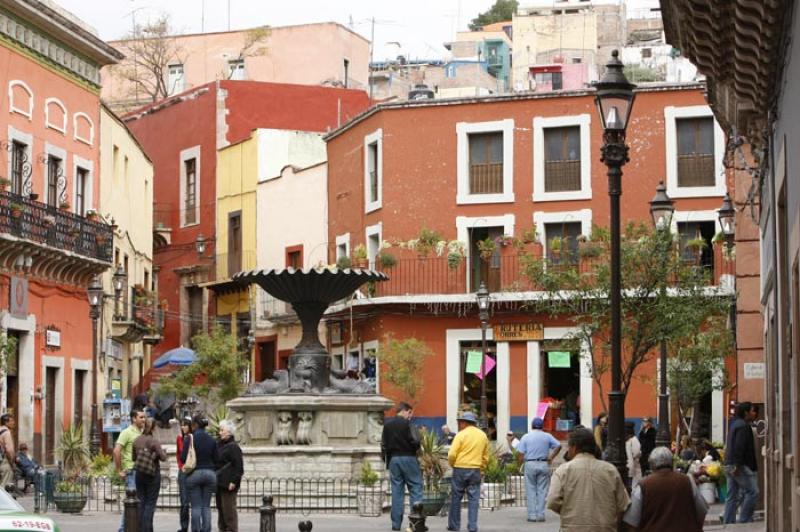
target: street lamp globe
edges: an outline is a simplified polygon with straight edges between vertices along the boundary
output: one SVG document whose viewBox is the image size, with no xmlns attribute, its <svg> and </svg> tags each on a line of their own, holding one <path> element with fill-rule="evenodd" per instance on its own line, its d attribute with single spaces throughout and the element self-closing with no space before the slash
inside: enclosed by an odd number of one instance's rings
<svg viewBox="0 0 800 532">
<path fill-rule="evenodd" d="M 667 195 L 665 186 L 662 180 L 656 188 L 656 194 L 650 202 L 650 211 L 654 224 L 657 229 L 669 227 L 674 210 L 674 201 Z"/>
<path fill-rule="evenodd" d="M 488 318 L 489 303 L 490 295 L 488 290 L 482 281 L 476 294 L 478 306 L 480 320 L 485 322 Z"/>
<path fill-rule="evenodd" d="M 104 294 L 102 285 L 98 276 L 94 276 L 87 290 L 87 296 L 89 303 L 90 307 L 95 311 L 102 303 L 103 296 Z"/>
<path fill-rule="evenodd" d="M 197 253 L 201 256 L 205 253 L 206 247 L 206 240 L 202 233 L 197 236 L 195 241 L 195 245 Z"/>
<path fill-rule="evenodd" d="M 125 287 L 127 283 L 127 274 L 125 270 L 122 265 L 119 265 L 113 275 L 113 285 L 115 293 L 119 295 Z"/>
<path fill-rule="evenodd" d="M 718 215 L 723 233 L 727 240 L 732 240 L 735 232 L 735 211 L 730 197 L 728 193 L 726 193 L 723 202 L 722 206 L 718 211 Z"/>
<path fill-rule="evenodd" d="M 623 70 L 623 65 L 619 58 L 619 50 L 613 50 L 611 59 L 606 66 L 606 71 L 601 80 L 596 83 L 596 101 L 601 120 L 601 124 L 605 132 L 613 132 L 624 133 L 627 127 L 635 95 L 633 91 L 635 85 L 630 83 L 625 76 Z"/>
</svg>

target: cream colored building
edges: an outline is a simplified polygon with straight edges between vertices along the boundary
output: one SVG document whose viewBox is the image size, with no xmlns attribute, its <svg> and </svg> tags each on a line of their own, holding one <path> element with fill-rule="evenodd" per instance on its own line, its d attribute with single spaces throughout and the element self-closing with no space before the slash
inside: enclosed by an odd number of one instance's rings
<svg viewBox="0 0 800 532">
<path fill-rule="evenodd" d="M 139 383 L 144 371 L 151 363 L 150 357 L 151 345 L 160 339 L 160 313 L 155 310 L 158 302 L 153 294 L 157 293 L 156 276 L 153 270 L 153 165 L 129 130 L 107 107 L 102 106 L 100 120 L 100 188 L 99 213 L 107 222 L 114 224 L 114 266 L 102 275 L 102 284 L 107 295 L 100 320 L 100 351 L 98 371 L 98 386 L 99 404 L 113 385 L 120 387 L 122 397 L 130 396 L 131 387 Z M 114 284 L 114 273 L 125 271 L 126 277 L 117 299 Z"/>
<path fill-rule="evenodd" d="M 337 23 L 328 22 L 269 28 L 265 33 L 253 33 L 259 29 L 174 36 L 169 47 L 177 52 L 169 59 L 165 82 L 170 95 L 216 80 L 231 79 L 311 85 L 322 85 L 355 88 L 366 88 L 368 83 L 369 43 L 363 36 Z M 149 103 L 153 99 L 120 74 L 125 71 L 130 71 L 134 55 L 128 41 L 122 40 L 109 43 L 125 54 L 126 58 L 114 67 L 101 70 L 103 100 L 114 109 L 130 109 Z M 262 37 L 253 44 L 256 35 Z"/>
<path fill-rule="evenodd" d="M 536 0 L 523 3 L 513 17 L 513 70 L 512 77 L 515 90 L 526 90 L 531 66 L 555 63 L 581 63 L 591 65 L 603 65 L 610 59 L 611 49 L 622 48 L 626 41 L 626 27 L 625 4 L 620 0 L 599 0 L 581 1 L 571 0 L 559 2 Z"/>
</svg>

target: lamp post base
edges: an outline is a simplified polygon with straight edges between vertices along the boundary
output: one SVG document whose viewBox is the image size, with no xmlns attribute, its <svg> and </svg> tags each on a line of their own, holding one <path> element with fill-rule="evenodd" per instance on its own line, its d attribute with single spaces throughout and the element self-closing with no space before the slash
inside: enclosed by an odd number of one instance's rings
<svg viewBox="0 0 800 532">
<path fill-rule="evenodd" d="M 659 413 L 658 417 L 659 423 L 658 430 L 656 435 L 655 444 L 658 447 L 662 446 L 670 448 L 671 444 L 671 434 L 669 418 L 669 394 L 659 394 Z"/>
<path fill-rule="evenodd" d="M 96 403 L 93 403 L 91 409 L 91 418 L 90 441 L 90 452 L 92 456 L 98 455 L 100 451 L 101 441 L 97 426 L 98 422 L 97 413 L 97 407 Z"/>
<path fill-rule="evenodd" d="M 626 452 L 625 447 L 624 422 L 624 403 L 625 397 L 622 391 L 612 391 L 608 393 L 609 399 L 609 414 L 607 451 L 606 460 L 614 465 L 617 469 L 625 485 L 629 488 L 629 483 Z"/>
</svg>

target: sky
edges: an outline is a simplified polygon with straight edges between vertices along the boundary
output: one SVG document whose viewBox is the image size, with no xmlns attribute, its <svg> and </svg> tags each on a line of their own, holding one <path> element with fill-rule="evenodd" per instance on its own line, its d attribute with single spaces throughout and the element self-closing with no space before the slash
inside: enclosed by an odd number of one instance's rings
<svg viewBox="0 0 800 532">
<path fill-rule="evenodd" d="M 104 40 L 120 39 L 130 32 L 135 18 L 137 25 L 164 12 L 170 15 L 173 27 L 180 33 L 192 33 L 220 31 L 266 25 L 274 26 L 333 21 L 342 23 L 370 39 L 374 19 L 374 60 L 394 59 L 401 54 L 410 59 L 441 58 L 446 54 L 443 43 L 454 40 L 456 31 L 465 31 L 470 20 L 493 4 L 493 0 L 209 0 L 53 0 L 95 28 Z M 656 0 L 628 0 L 629 9 L 652 3 Z"/>
</svg>

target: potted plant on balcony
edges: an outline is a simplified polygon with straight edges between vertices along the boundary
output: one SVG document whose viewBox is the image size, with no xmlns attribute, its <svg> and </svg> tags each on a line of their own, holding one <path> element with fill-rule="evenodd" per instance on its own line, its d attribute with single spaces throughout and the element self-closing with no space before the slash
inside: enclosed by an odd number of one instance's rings
<svg viewBox="0 0 800 532">
<path fill-rule="evenodd" d="M 9 207 L 12 217 L 17 218 L 21 217 L 22 213 L 24 209 L 24 205 L 20 203 L 16 202 L 10 202 Z"/>
<path fill-rule="evenodd" d="M 352 262 L 350 258 L 346 256 L 342 256 L 337 259 L 336 263 L 336 267 L 339 269 L 348 269 L 352 267 Z"/>
<path fill-rule="evenodd" d="M 59 209 L 63 211 L 69 211 L 71 207 L 70 203 L 68 201 L 64 200 L 59 203 Z"/>
<path fill-rule="evenodd" d="M 87 497 L 82 484 L 81 477 L 88 467 L 90 455 L 88 445 L 84 438 L 82 426 L 78 423 L 67 428 L 64 428 L 57 448 L 61 455 L 64 473 L 63 479 L 56 484 L 53 499 L 58 509 L 63 513 L 78 513 L 82 511 L 87 501 Z"/>
<path fill-rule="evenodd" d="M 497 246 L 496 242 L 490 238 L 486 238 L 477 242 L 478 251 L 482 259 L 487 260 L 491 259 L 494 254 L 496 250 Z"/>
<path fill-rule="evenodd" d="M 388 269 L 393 267 L 397 264 L 397 260 L 394 255 L 393 255 L 387 251 L 381 251 L 378 256 L 378 261 L 382 269 Z"/>
<path fill-rule="evenodd" d="M 465 258 L 465 247 L 463 243 L 457 240 L 454 240 L 447 243 L 447 257 L 448 267 L 451 269 L 457 269 L 461 265 Z"/>
<path fill-rule="evenodd" d="M 688 240 L 685 245 L 689 251 L 692 257 L 693 262 L 697 265 L 699 265 L 703 249 L 707 247 L 707 242 L 702 237 L 698 236 L 698 237 Z"/>
<path fill-rule="evenodd" d="M 9 179 L 2 177 L 0 177 L 0 192 L 5 190 L 11 185 L 11 181 Z"/>
<path fill-rule="evenodd" d="M 433 516 L 440 512 L 446 502 L 448 493 L 447 484 L 444 480 L 444 476 L 447 466 L 447 461 L 444 447 L 440 444 L 436 433 L 421 427 L 420 432 L 420 447 L 417 455 L 423 477 L 423 496 L 422 500 L 423 512 L 426 516 Z"/>
<path fill-rule="evenodd" d="M 368 268 L 368 263 L 367 252 L 366 247 L 362 244 L 358 244 L 353 250 L 352 255 L 354 264 L 358 268 Z"/>
<path fill-rule="evenodd" d="M 364 460 L 362 464 L 358 481 L 357 492 L 357 502 L 358 512 L 360 516 L 369 517 L 376 517 L 381 515 L 383 504 L 383 493 L 381 487 L 379 475 L 372 467 L 368 461 Z"/>
<path fill-rule="evenodd" d="M 99 216 L 98 212 L 96 210 L 90 209 L 86 211 L 85 216 L 88 220 L 94 221 L 98 220 Z"/>
<path fill-rule="evenodd" d="M 563 238 L 557 236 L 549 239 L 549 253 L 551 257 L 554 261 L 560 260 L 563 243 Z"/>
<path fill-rule="evenodd" d="M 409 242 L 409 244 L 414 243 L 414 245 L 409 245 L 410 248 L 415 249 L 420 257 L 425 257 L 433 251 L 435 251 L 439 242 L 443 241 L 443 236 L 437 231 L 423 227 L 420 232 L 417 238 Z"/>
</svg>

